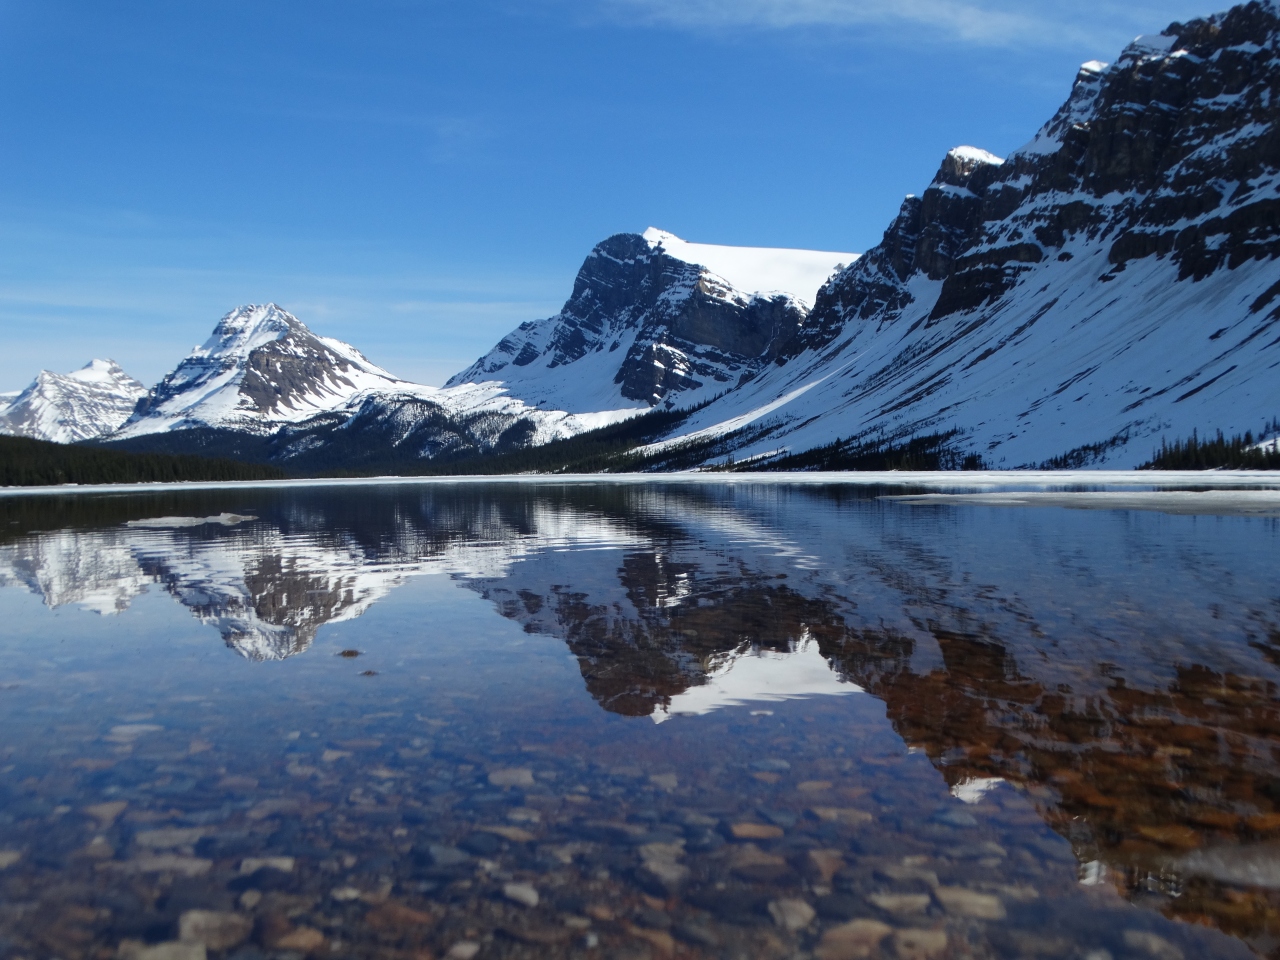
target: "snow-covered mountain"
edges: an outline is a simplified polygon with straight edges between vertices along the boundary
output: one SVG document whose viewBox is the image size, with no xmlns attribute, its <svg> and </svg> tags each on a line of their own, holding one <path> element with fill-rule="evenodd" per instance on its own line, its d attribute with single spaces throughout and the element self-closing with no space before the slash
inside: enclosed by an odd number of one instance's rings
<svg viewBox="0 0 1280 960">
<path fill-rule="evenodd" d="M 66 375 L 42 370 L 30 385 L 18 394 L 0 397 L 0 433 L 62 443 L 69 443 L 97 438 L 113 432 L 131 415 L 139 399 L 147 393 L 146 388 L 110 360 L 94 360 L 82 368 Z"/>
<path fill-rule="evenodd" d="M 1071 466 L 1139 462 L 1162 437 L 1188 436 L 1193 430 L 1256 431 L 1280 411 L 1280 99 L 1280 11 L 1272 3 L 1254 2 L 1135 41 L 1114 64 L 1085 64 L 1068 101 L 1030 142 L 1004 161 L 973 147 L 951 151 L 924 195 L 908 197 L 880 244 L 824 286 L 787 359 L 689 419 L 672 443 L 707 442 L 708 457 L 732 452 L 739 458 L 810 449 L 843 438 L 890 441 L 951 432 L 954 447 L 1001 467 L 1035 464 L 1057 457 Z"/>
<path fill-rule="evenodd" d="M 354 346 L 313 333 L 296 317 L 274 304 L 242 306 L 222 318 L 209 338 L 147 394 L 128 421 L 110 439 L 134 448 L 200 452 L 274 460 L 291 465 L 355 465 L 426 458 L 452 452 L 485 452 L 543 443 L 632 415 L 626 408 L 577 414 L 534 408 L 509 396 L 499 383 L 443 389 L 406 382 L 370 362 Z"/>
<path fill-rule="evenodd" d="M 499 380 L 511 395 L 535 405 L 578 413 L 627 407 L 645 409 L 665 400 L 683 406 L 734 388 L 783 355 L 805 324 L 817 289 L 839 268 L 856 260 L 858 254 L 717 246 L 691 243 L 652 227 L 642 235 L 618 234 L 597 245 L 581 267 L 570 299 L 556 317 L 524 323 L 473 365 L 450 380 L 448 386 Z"/>
<path fill-rule="evenodd" d="M 119 433 L 121 439 L 159 432 L 200 427 L 220 428 L 261 435 L 341 406 L 362 390 L 400 387 L 402 381 L 368 361 L 358 350 L 340 341 L 315 335 L 291 314 L 274 304 L 243 306 L 222 317 L 210 337 L 152 389 Z"/>
</svg>

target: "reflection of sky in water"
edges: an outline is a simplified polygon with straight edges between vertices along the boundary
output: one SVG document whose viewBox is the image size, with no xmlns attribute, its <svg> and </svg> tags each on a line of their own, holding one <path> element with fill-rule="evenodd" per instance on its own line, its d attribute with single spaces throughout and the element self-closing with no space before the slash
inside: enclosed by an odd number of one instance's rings
<svg viewBox="0 0 1280 960">
<path fill-rule="evenodd" d="M 249 919 L 244 949 L 284 953 L 311 937 L 320 955 L 377 956 L 476 941 L 487 956 L 560 956 L 587 950 L 762 956 L 805 950 L 837 956 L 853 922 L 900 956 L 958 949 L 999 956 L 1237 956 L 1273 953 L 1269 931 L 1280 925 L 1280 788 L 1273 751 L 1280 733 L 1280 602 L 1275 585 L 1277 521 L 1265 518 L 897 504 L 839 489 L 681 485 L 254 491 L 0 503 L 1 656 L 0 899 L 31 904 L 20 915 L 0 912 L 0 952 L 26 957 L 136 951 L 180 936 L 184 913 L 204 908 Z M 264 857 L 292 857 L 291 871 L 242 871 Z M 540 891 L 536 908 L 503 893 L 514 882 Z M 126 804 L 109 825 L 85 811 L 105 802 Z M 157 851 L 154 830 L 172 830 L 191 841 Z"/>
</svg>

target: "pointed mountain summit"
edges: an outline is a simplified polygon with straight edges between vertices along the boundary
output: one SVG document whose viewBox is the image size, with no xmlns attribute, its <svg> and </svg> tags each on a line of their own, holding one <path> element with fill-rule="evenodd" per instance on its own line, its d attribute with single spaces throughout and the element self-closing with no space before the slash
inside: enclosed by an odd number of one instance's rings
<svg viewBox="0 0 1280 960">
<path fill-rule="evenodd" d="M 641 409 L 667 401 L 684 405 L 731 389 L 786 352 L 809 317 L 809 303 L 832 272 L 856 260 L 858 254 L 703 245 L 688 242 L 652 227 L 643 234 L 617 234 L 596 246 L 580 268 L 571 297 L 556 317 L 524 323 L 487 354 L 448 382 L 448 386 L 499 380 L 512 396 L 530 403 L 577 413 L 630 407 Z"/>
<path fill-rule="evenodd" d="M 201 428 L 215 428 L 260 435 L 270 434 L 284 424 L 300 422 L 319 413 L 337 409 L 363 390 L 403 386 L 404 382 L 367 360 L 356 348 L 337 340 L 316 335 L 293 315 L 274 304 L 242 306 L 223 317 L 208 340 L 189 355 L 144 398 L 117 436 L 126 439 L 164 431 Z"/>
<path fill-rule="evenodd" d="M 98 438 L 111 433 L 128 419 L 140 398 L 147 394 L 145 386 L 127 374 L 112 360 L 95 359 L 79 370 L 64 375 L 42 370 L 33 382 L 0 411 L 0 433 L 62 443 L 71 443 Z"/>
</svg>

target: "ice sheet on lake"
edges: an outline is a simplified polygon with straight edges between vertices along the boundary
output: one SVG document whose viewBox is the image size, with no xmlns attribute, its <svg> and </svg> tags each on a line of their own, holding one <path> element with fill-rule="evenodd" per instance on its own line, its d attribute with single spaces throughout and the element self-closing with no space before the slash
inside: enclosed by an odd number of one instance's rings
<svg viewBox="0 0 1280 960">
<path fill-rule="evenodd" d="M 1009 506 L 1020 507 L 1064 507 L 1074 509 L 1107 510 L 1141 510 L 1183 515 L 1241 516 L 1280 516 L 1280 490 L 1213 490 L 1205 491 L 1164 491 L 1018 492 L 986 493 L 938 493 L 908 496 L 885 496 L 880 499 L 913 506 L 948 505 Z"/>
</svg>

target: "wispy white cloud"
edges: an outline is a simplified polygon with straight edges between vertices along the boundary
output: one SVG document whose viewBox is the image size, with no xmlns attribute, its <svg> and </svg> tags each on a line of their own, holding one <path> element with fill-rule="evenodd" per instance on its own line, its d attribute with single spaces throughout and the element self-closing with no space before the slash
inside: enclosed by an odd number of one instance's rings
<svg viewBox="0 0 1280 960">
<path fill-rule="evenodd" d="M 1120 42 L 1142 32 L 1158 32 L 1172 20 L 1205 13 L 1200 4 L 1184 0 L 1119 3 L 1109 0 L 1087 4 L 1064 4 L 1050 0 L 599 0 L 599 9 L 607 15 L 635 23 L 701 30 L 750 29 L 781 30 L 824 28 L 842 30 L 910 29 L 912 33 L 899 37 L 908 44 L 924 38 L 987 46 L 1027 45 L 1037 47 L 1058 47 Z"/>
</svg>

